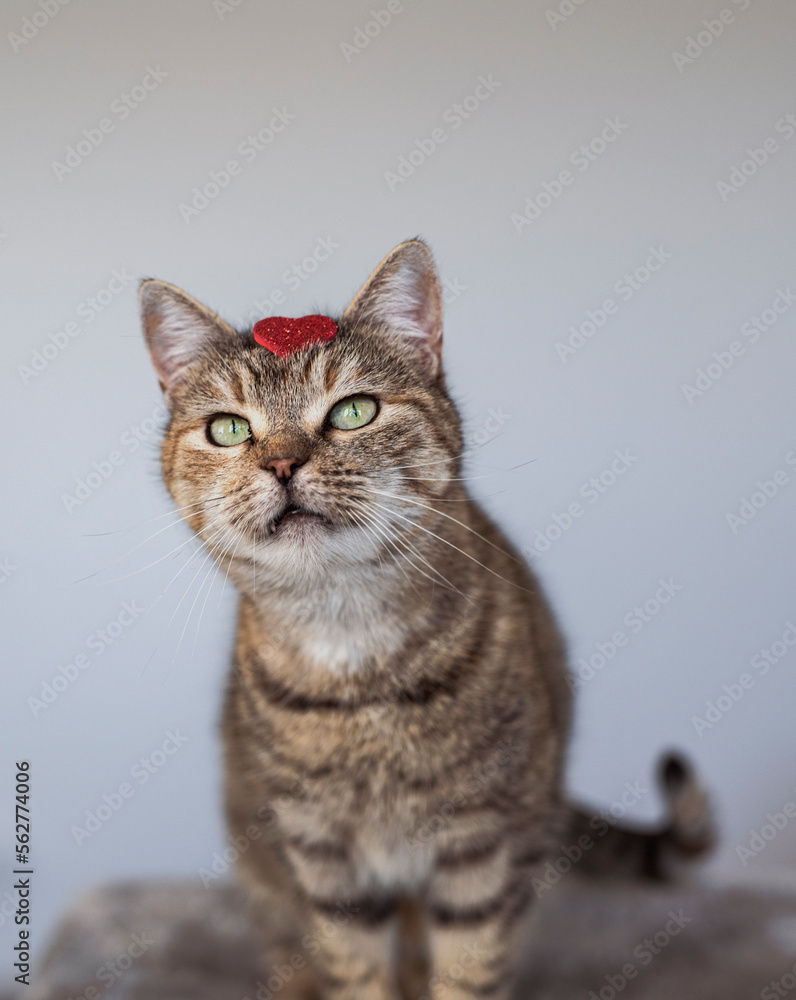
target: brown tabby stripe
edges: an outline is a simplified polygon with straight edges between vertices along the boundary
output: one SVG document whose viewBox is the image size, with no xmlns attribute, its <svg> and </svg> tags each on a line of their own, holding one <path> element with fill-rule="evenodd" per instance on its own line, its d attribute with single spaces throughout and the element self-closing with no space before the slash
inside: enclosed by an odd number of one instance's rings
<svg viewBox="0 0 796 1000">
<path fill-rule="evenodd" d="M 332 390 L 336 383 L 341 371 L 341 366 L 333 361 L 327 361 L 324 373 L 324 386 L 327 392 L 331 393 Z"/>
<path fill-rule="evenodd" d="M 470 647 L 460 660 L 450 664 L 442 676 L 429 676 L 421 677 L 402 688 L 383 695 L 363 691 L 349 697 L 314 697 L 291 688 L 286 684 L 270 676 L 261 660 L 250 659 L 258 673 L 258 688 L 271 705 L 298 713 L 313 712 L 355 712 L 361 709 L 389 703 L 415 705 L 425 705 L 441 695 L 454 697 L 460 683 L 474 672 L 478 663 L 478 657 L 485 637 L 477 632 Z"/>
<path fill-rule="evenodd" d="M 354 921 L 364 924 L 369 927 L 377 927 L 389 920 L 397 913 L 397 900 L 392 897 L 358 897 L 351 901 L 346 901 L 345 912 Z M 341 912 L 341 904 L 339 900 L 330 900 L 317 897 L 309 896 L 308 901 L 315 910 L 326 915 L 333 916 Z"/>
<path fill-rule="evenodd" d="M 348 848 L 344 845 L 329 841 L 306 841 L 298 837 L 288 837 L 286 842 L 293 848 L 309 859 L 315 860 L 342 861 L 348 860 L 350 856 Z"/>
<path fill-rule="evenodd" d="M 507 907 L 503 913 L 500 920 L 500 925 L 502 933 L 508 933 L 517 921 L 526 914 L 531 903 L 530 893 L 522 882 L 519 891 L 509 897 Z"/>
<path fill-rule="evenodd" d="M 370 966 L 359 974 L 349 974 L 346 978 L 342 978 L 336 975 L 327 969 L 321 968 L 318 972 L 318 977 L 325 986 L 334 989 L 348 990 L 353 986 L 363 986 L 373 981 L 379 974 L 378 968 L 374 966 Z"/>
<path fill-rule="evenodd" d="M 441 851 L 437 856 L 437 867 L 446 871 L 455 871 L 482 863 L 496 854 L 505 843 L 502 837 L 490 843 L 456 850 Z"/>
<path fill-rule="evenodd" d="M 534 848 L 513 859 L 513 864 L 517 867 L 532 866 L 540 863 L 548 856 L 549 851 L 539 848 Z"/>
<path fill-rule="evenodd" d="M 437 903 L 430 903 L 430 913 L 434 921 L 441 926 L 474 926 L 492 919 L 501 914 L 509 914 L 521 901 L 523 910 L 530 896 L 524 886 L 515 883 L 514 886 L 505 887 L 496 895 L 480 903 L 467 907 L 455 907 Z"/>
<path fill-rule="evenodd" d="M 474 995 L 487 998 L 493 996 L 505 987 L 509 986 L 513 981 L 515 977 L 513 970 L 508 967 L 491 979 L 480 983 L 465 979 L 461 979 L 457 980 L 457 987 Z"/>
<path fill-rule="evenodd" d="M 245 398 L 245 394 L 243 380 L 241 374 L 233 369 L 228 375 L 230 391 L 233 397 L 238 400 L 243 401 Z"/>
</svg>

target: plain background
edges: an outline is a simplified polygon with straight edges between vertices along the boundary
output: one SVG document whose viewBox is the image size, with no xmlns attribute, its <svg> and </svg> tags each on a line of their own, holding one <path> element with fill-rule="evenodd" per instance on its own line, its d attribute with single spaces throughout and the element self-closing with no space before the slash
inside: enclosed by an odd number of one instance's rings
<svg viewBox="0 0 796 1000">
<path fill-rule="evenodd" d="M 445 360 L 450 386 L 466 420 L 472 488 L 526 552 L 573 502 L 583 511 L 533 562 L 553 600 L 576 662 L 599 653 L 619 629 L 629 638 L 579 690 L 568 782 L 572 793 L 605 810 L 641 781 L 632 816 L 654 819 L 661 809 L 651 778 L 661 749 L 677 746 L 691 754 L 714 791 L 724 840 L 708 871 L 716 879 L 794 880 L 796 820 L 750 859 L 737 851 L 795 796 L 796 649 L 789 646 L 765 676 L 751 663 L 796 621 L 793 532 L 796 483 L 793 373 L 796 308 L 789 307 L 753 342 L 747 325 L 796 284 L 796 144 L 776 124 L 796 109 L 795 8 L 782 0 L 571 3 L 557 19 L 553 2 L 393 2 L 388 25 L 383 3 L 69 2 L 48 19 L 30 0 L 3 4 L 3 371 L 5 510 L 0 540 L 4 645 L 2 796 L 10 804 L 15 760 L 32 761 L 35 957 L 66 901 L 87 886 L 122 876 L 195 875 L 224 849 L 216 726 L 234 625 L 235 598 L 178 522 L 158 475 L 158 387 L 139 332 L 135 284 L 146 275 L 172 280 L 235 323 L 263 317 L 274 289 L 285 295 L 277 314 L 341 311 L 375 264 L 396 244 L 419 233 L 431 243 L 448 288 Z M 3 972 L 11 969 L 11 811 L 3 805 L 0 854 Z M 618 449 L 634 457 L 630 467 L 591 502 L 581 488 L 609 467 Z M 694 722 L 746 672 L 755 683 L 699 733 Z M 241 169 L 186 221 L 181 210 L 233 158 Z M 662 578 L 680 589 L 636 631 L 624 620 L 654 595 Z M 699 396 L 684 391 L 695 379 L 737 340 L 744 349 Z M 559 348 L 609 297 L 619 307 L 562 359 Z M 74 834 L 126 782 L 134 791 L 89 837 Z M 268 125 L 277 109 L 290 123 L 247 160 L 238 148 Z M 769 480 L 778 490 L 733 530 L 727 519 Z M 669 255 L 656 273 L 641 271 L 631 297 L 614 289 L 644 264 L 652 248 Z M 761 147 L 737 191 L 716 186 Z M 102 141 L 62 170 L 85 131 Z M 537 198 L 560 172 L 573 177 L 556 198 Z M 321 239 L 335 244 L 326 261 L 306 263 Z M 533 221 L 514 225 L 531 198 L 544 208 Z M 188 738 L 175 754 L 159 752 L 169 732 Z M 490 94 L 473 100 L 480 76 L 492 81 Z M 621 134 L 601 145 L 606 118 Z M 586 170 L 575 153 L 584 144 L 593 153 Z"/>
</svg>

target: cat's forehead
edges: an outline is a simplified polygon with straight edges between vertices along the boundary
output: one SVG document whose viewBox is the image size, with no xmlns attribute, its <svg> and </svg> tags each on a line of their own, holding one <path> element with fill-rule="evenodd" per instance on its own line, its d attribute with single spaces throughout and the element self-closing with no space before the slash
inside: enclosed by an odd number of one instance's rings
<svg viewBox="0 0 796 1000">
<path fill-rule="evenodd" d="M 257 344 L 247 350 L 237 366 L 235 388 L 248 407 L 259 409 L 277 419 L 294 419 L 300 415 L 312 418 L 315 407 L 325 414 L 330 399 L 362 391 L 366 384 L 371 390 L 379 374 L 350 352 L 346 355 L 322 345 L 297 352 L 286 358 L 279 358 Z"/>
<path fill-rule="evenodd" d="M 206 363 L 197 377 L 194 389 L 185 396 L 186 417 L 207 416 L 207 411 L 239 413 L 248 417 L 258 413 L 268 425 L 277 426 L 297 422 L 315 424 L 322 422 L 333 402 L 358 393 L 377 394 L 406 391 L 411 388 L 413 365 L 407 365 L 401 350 L 366 338 L 350 334 L 334 341 L 300 350 L 281 359 L 253 340 L 250 335 L 243 335 L 235 351 Z"/>
</svg>

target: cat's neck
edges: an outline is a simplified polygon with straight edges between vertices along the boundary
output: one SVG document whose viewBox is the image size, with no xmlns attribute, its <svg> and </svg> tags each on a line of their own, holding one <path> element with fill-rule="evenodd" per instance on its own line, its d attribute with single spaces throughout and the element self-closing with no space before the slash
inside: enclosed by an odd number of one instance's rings
<svg viewBox="0 0 796 1000">
<path fill-rule="evenodd" d="M 473 586 L 465 584 L 474 564 L 469 553 L 474 537 L 464 522 L 470 521 L 470 502 L 457 505 L 457 525 L 442 517 L 426 521 L 431 526 L 414 545 L 426 544 L 422 553 L 416 548 L 411 560 L 400 550 L 390 551 L 364 566 L 329 562 L 311 572 L 274 576 L 264 570 L 256 579 L 251 570 L 232 575 L 244 600 L 243 608 L 252 640 L 273 658 L 309 673 L 321 671 L 343 676 L 382 670 L 394 671 L 396 658 L 421 635 L 433 635 L 442 620 L 470 613 Z"/>
<path fill-rule="evenodd" d="M 254 574 L 250 560 L 245 567 L 231 567 L 230 575 L 243 597 L 242 613 L 247 623 L 248 640 L 270 659 L 279 661 L 292 672 L 323 672 L 343 676 L 382 670 L 394 672 L 396 659 L 422 636 L 435 636 L 442 621 L 470 614 L 483 586 L 492 578 L 482 571 L 495 550 L 478 545 L 481 536 L 472 526 L 477 517 L 477 506 L 462 489 L 455 516 L 429 508 L 412 543 L 405 548 L 393 545 L 365 564 L 342 559 L 264 559 Z"/>
<path fill-rule="evenodd" d="M 433 590 L 438 586 L 419 576 L 408 585 L 406 569 L 394 565 L 377 567 L 374 571 L 354 572 L 349 568 L 331 569 L 310 583 L 294 589 L 288 586 L 269 587 L 264 579 L 258 588 L 247 585 L 241 586 L 252 628 L 261 633 L 260 642 L 274 654 L 288 658 L 295 664 L 299 662 L 309 671 L 321 670 L 343 675 L 387 667 L 412 635 L 426 628 L 434 613 Z"/>
</svg>

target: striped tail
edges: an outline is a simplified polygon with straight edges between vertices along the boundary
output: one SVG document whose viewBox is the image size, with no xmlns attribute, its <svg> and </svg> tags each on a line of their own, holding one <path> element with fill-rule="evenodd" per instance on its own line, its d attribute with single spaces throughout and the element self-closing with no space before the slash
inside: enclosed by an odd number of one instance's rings
<svg viewBox="0 0 796 1000">
<path fill-rule="evenodd" d="M 591 813 L 573 805 L 568 817 L 565 835 L 567 844 L 587 846 L 577 864 L 578 870 L 590 876 L 666 879 L 674 877 L 683 862 L 705 855 L 717 844 L 717 833 L 708 795 L 699 782 L 691 765 L 683 755 L 671 752 L 662 756 L 659 762 L 657 780 L 665 801 L 666 813 L 663 820 L 655 827 L 620 823 L 604 813 Z"/>
</svg>

